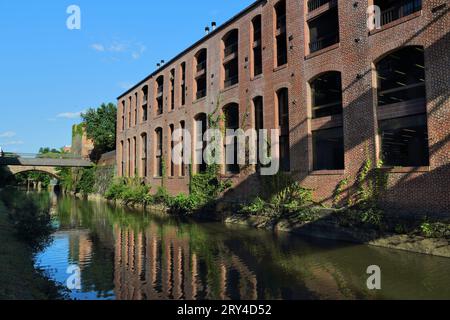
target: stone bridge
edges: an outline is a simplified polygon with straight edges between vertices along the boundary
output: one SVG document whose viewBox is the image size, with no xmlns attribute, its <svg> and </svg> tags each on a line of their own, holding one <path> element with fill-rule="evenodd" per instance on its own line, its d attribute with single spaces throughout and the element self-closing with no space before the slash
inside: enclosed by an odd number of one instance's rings
<svg viewBox="0 0 450 320">
<path fill-rule="evenodd" d="M 7 154 L 0 157 L 0 166 L 7 167 L 12 174 L 17 174 L 22 172 L 35 171 L 45 172 L 55 177 L 58 177 L 57 168 L 62 168 L 66 167 L 75 168 L 91 167 L 93 165 L 91 161 L 66 155 L 62 155 L 61 157 L 45 158 L 45 155 L 33 155 Z"/>
</svg>

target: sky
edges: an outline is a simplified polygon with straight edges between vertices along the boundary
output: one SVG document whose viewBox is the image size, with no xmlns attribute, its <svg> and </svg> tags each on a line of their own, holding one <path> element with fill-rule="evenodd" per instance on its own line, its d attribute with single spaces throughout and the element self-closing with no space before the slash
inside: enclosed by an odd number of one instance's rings
<svg viewBox="0 0 450 320">
<path fill-rule="evenodd" d="M 188 1 L 182 0 L 151 1 L 147 0 L 108 1 L 104 0 L 39 0 L 0 0 L 0 147 L 6 152 L 36 153 L 40 147 L 59 148 L 71 144 L 71 126 L 81 122 L 80 113 L 92 107 L 99 107 L 101 103 L 116 102 L 115 98 L 156 69 L 156 63 L 163 59 L 167 61 L 204 36 L 204 28 L 212 21 L 221 24 L 252 3 L 255 0 L 223 0 L 217 1 L 195 0 Z M 66 11 L 71 4 L 80 7 L 80 29 L 70 30 L 66 24 L 71 14 Z"/>
</svg>

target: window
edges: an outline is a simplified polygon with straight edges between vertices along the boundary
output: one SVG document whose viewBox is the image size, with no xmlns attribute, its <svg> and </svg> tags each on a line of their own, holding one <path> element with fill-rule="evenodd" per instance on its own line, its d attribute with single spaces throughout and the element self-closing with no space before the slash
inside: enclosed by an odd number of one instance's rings
<svg viewBox="0 0 450 320">
<path fill-rule="evenodd" d="M 225 141 L 225 157 L 226 161 L 225 172 L 228 174 L 239 174 L 240 170 L 238 162 L 238 140 L 236 136 L 233 136 L 232 142 L 232 146 L 226 144 L 226 138 Z M 228 130 L 235 130 L 239 129 L 239 105 L 234 103 L 233 103 L 225 107 L 224 108 L 225 128 L 227 129 L 226 136 L 229 136 Z"/>
<path fill-rule="evenodd" d="M 196 74 L 195 78 L 196 90 L 196 99 L 200 99 L 206 96 L 207 92 L 207 51 L 206 49 L 202 49 L 197 53 L 196 58 Z"/>
<path fill-rule="evenodd" d="M 147 134 L 145 133 L 144 132 L 141 136 L 141 174 L 143 177 L 147 177 L 148 176 L 147 167 L 148 152 L 147 139 Z"/>
<path fill-rule="evenodd" d="M 335 127 L 337 128 L 326 129 L 313 132 L 312 136 L 313 138 L 313 164 L 314 170 L 337 170 L 344 169 L 344 152 L 343 131 L 342 127 Z"/>
<path fill-rule="evenodd" d="M 183 132 L 183 133 L 181 141 L 182 144 L 181 157 L 180 176 L 183 177 L 186 175 L 185 169 L 186 171 L 184 159 L 185 151 L 185 138 L 184 134 L 185 126 L 185 121 L 181 121 L 180 123 L 180 127 Z"/>
<path fill-rule="evenodd" d="M 127 160 L 126 160 L 128 165 L 127 168 L 127 175 L 128 177 L 131 176 L 132 169 L 131 168 L 132 163 L 131 160 L 131 141 L 129 138 L 127 141 Z"/>
<path fill-rule="evenodd" d="M 280 131 L 280 139 L 279 143 L 280 151 L 280 169 L 285 172 L 290 172 L 290 141 L 289 137 L 290 133 L 289 120 L 289 97 L 287 88 L 283 88 L 277 92 L 278 110 L 278 120 Z"/>
<path fill-rule="evenodd" d="M 131 128 L 132 112 L 132 97 L 129 97 L 129 101 L 128 116 L 128 128 Z"/>
<path fill-rule="evenodd" d="M 122 126 L 121 128 L 123 132 L 125 129 L 125 120 L 126 108 L 126 104 L 125 100 L 123 101 L 122 102 L 122 114 L 121 116 L 122 120 L 121 124 L 122 122 Z"/>
<path fill-rule="evenodd" d="M 148 86 L 145 86 L 142 91 L 143 96 L 142 107 L 142 115 L 141 119 L 143 123 L 144 122 L 148 120 Z"/>
<path fill-rule="evenodd" d="M 276 65 L 281 66 L 287 63 L 287 43 L 286 20 L 286 0 L 280 0 L 275 6 L 276 28 Z"/>
<path fill-rule="evenodd" d="M 170 125 L 169 126 L 169 141 L 170 149 L 168 153 L 169 157 L 169 176 L 172 177 L 175 175 L 175 171 L 174 164 L 172 157 L 172 155 L 174 147 L 173 137 L 174 131 L 174 125 L 172 124 Z"/>
<path fill-rule="evenodd" d="M 135 96 L 135 101 L 134 106 L 135 104 L 134 113 L 134 126 L 138 125 L 137 124 L 138 118 L 138 94 L 136 91 Z"/>
<path fill-rule="evenodd" d="M 237 28 L 227 34 L 223 39 L 224 49 L 224 60 L 223 64 L 224 72 L 224 87 L 226 88 L 236 84 L 239 82 L 239 67 L 238 50 L 239 46 L 238 43 L 239 37 Z"/>
<path fill-rule="evenodd" d="M 382 26 L 418 11 L 422 10 L 422 0 L 375 0 L 374 5 L 380 6 L 381 14 L 381 19 L 380 24 Z"/>
<path fill-rule="evenodd" d="M 175 108 L 175 69 L 172 69 L 170 73 L 170 88 L 171 110 L 174 110 Z"/>
<path fill-rule="evenodd" d="M 120 176 L 123 177 L 125 176 L 125 154 L 124 145 L 124 141 L 120 141 L 119 147 L 119 151 L 118 155 L 120 155 L 122 159 L 121 158 L 120 167 Z"/>
<path fill-rule="evenodd" d="M 265 129 L 264 128 L 264 120 L 263 101 L 263 97 L 259 96 L 253 99 L 254 113 L 254 127 L 257 133 L 257 143 L 256 147 L 257 157 L 257 167 L 259 171 L 260 165 L 260 134 L 259 130 Z"/>
<path fill-rule="evenodd" d="M 159 76 L 156 81 L 156 92 L 157 92 L 156 96 L 156 100 L 157 108 L 156 113 L 157 115 L 161 115 L 163 113 L 164 85 L 164 76 Z"/>
<path fill-rule="evenodd" d="M 253 50 L 253 76 L 256 76 L 262 73 L 262 32 L 261 15 L 257 15 L 252 21 L 253 35 L 253 42 L 252 46 Z"/>
<path fill-rule="evenodd" d="M 181 65 L 181 92 L 181 105 L 183 106 L 185 105 L 186 91 L 186 64 L 184 61 Z"/>
<path fill-rule="evenodd" d="M 155 155 L 155 176 L 158 177 L 162 177 L 163 171 L 163 163 L 162 159 L 163 155 L 163 133 L 162 128 L 157 128 L 155 131 L 155 148 L 156 146 Z"/>
<path fill-rule="evenodd" d="M 341 170 L 345 168 L 344 157 L 343 123 L 342 116 L 343 111 L 342 102 L 342 88 L 341 73 L 332 71 L 322 74 L 310 82 L 311 94 L 312 122 L 312 126 L 313 170 L 317 171 L 324 170 Z M 320 120 L 324 117 L 331 117 L 327 123 L 327 127 L 323 128 L 323 121 Z"/>
<path fill-rule="evenodd" d="M 310 41 L 309 45 L 310 53 L 313 53 L 337 43 L 339 43 L 339 25 L 338 10 L 336 4 L 331 8 L 324 13 L 308 21 Z"/>
<path fill-rule="evenodd" d="M 339 114 L 342 114 L 342 91 L 341 76 L 339 72 L 329 72 L 320 76 L 311 83 L 312 101 L 312 115 L 313 119 L 323 117 Z"/>
<path fill-rule="evenodd" d="M 203 139 L 207 129 L 207 118 L 206 114 L 202 113 L 195 117 L 195 146 L 196 172 L 201 173 L 206 171 L 206 163 L 203 156 L 206 147 L 206 143 Z"/>
<path fill-rule="evenodd" d="M 137 145 L 137 141 L 136 137 L 133 137 L 133 154 L 134 152 L 133 161 L 133 175 L 135 178 L 138 174 L 137 160 L 138 158 L 137 151 L 138 153 Z"/>
<path fill-rule="evenodd" d="M 378 102 L 379 106 L 397 103 L 417 99 L 425 99 L 425 75 L 423 49 L 420 47 L 407 47 L 389 55 L 380 61 L 377 65 L 378 93 Z"/>
<path fill-rule="evenodd" d="M 412 167 L 429 165 L 429 150 L 426 108 L 425 69 L 423 47 L 409 46 L 389 54 L 376 64 L 378 84 L 378 122 L 381 144 L 381 155 L 384 164 L 388 166 Z"/>
</svg>

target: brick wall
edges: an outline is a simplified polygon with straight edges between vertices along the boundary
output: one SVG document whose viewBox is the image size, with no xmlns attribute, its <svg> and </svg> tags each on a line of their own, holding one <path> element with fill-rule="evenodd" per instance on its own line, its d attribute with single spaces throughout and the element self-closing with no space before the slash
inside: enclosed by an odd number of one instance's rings
<svg viewBox="0 0 450 320">
<path fill-rule="evenodd" d="M 264 96 L 264 128 L 278 128 L 278 116 L 276 93 L 280 88 L 289 88 L 291 172 L 303 185 L 314 189 L 316 199 L 329 203 L 336 185 L 344 178 L 349 178 L 352 183 L 358 171 L 368 158 L 376 163 L 379 158 L 380 146 L 378 141 L 376 79 L 374 75 L 374 63 L 391 51 L 407 45 L 419 45 L 425 48 L 425 64 L 428 123 L 430 142 L 430 167 L 393 169 L 389 171 L 389 186 L 383 201 L 386 208 L 417 212 L 450 214 L 449 188 L 450 184 L 450 109 L 449 88 L 450 78 L 449 67 L 449 6 L 433 13 L 435 7 L 448 2 L 444 0 L 424 0 L 422 10 L 371 33 L 367 28 L 367 7 L 372 1 L 357 1 L 337 0 L 340 43 L 309 55 L 309 36 L 306 1 L 287 0 L 288 65 L 275 69 L 275 31 L 274 6 L 277 1 L 258 1 L 244 12 L 191 47 L 119 98 L 117 152 L 117 167 L 120 175 L 123 160 L 128 163 L 128 151 L 124 154 L 121 148 L 122 140 L 126 150 L 127 140 L 137 139 L 137 154 L 140 159 L 140 135 L 148 133 L 148 183 L 155 186 L 161 185 L 162 180 L 154 177 L 155 157 L 154 131 L 161 126 L 164 135 L 163 152 L 167 160 L 170 145 L 168 140 L 169 124 L 179 128 L 181 120 L 186 122 L 186 128 L 192 133 L 196 114 L 213 112 L 218 100 L 221 106 L 238 102 L 241 116 L 247 111 L 254 96 Z M 343 101 L 343 122 L 345 153 L 345 170 L 312 172 L 311 110 L 309 82 L 319 75 L 329 71 L 340 71 L 342 79 Z M 239 28 L 239 84 L 224 90 L 222 61 L 223 51 L 222 39 L 231 29 Z M 140 102 L 142 98 L 142 87 L 149 86 L 149 113 L 148 120 L 121 131 L 122 101 L 126 101 L 125 123 L 128 124 L 129 97 L 132 97 L 132 119 L 134 119 L 134 101 L 136 91 Z M 251 79 L 251 21 L 259 13 L 262 18 L 263 75 Z M 208 53 L 207 72 L 207 97 L 196 101 L 194 90 L 195 55 L 201 48 L 206 48 Z M 232 177 L 237 189 L 229 192 L 238 198 L 245 198 L 258 189 L 258 176 L 244 172 Z M 166 185 L 171 193 L 188 192 L 188 177 L 179 177 L 179 168 L 175 167 L 176 177 L 168 177 Z M 164 74 L 164 114 L 156 117 L 156 79 Z M 182 107 L 180 98 L 181 79 L 180 64 L 186 62 L 186 104 Z M 170 112 L 170 71 L 175 68 L 175 110 Z M 134 172 L 134 146 L 132 142 L 131 172 Z M 141 105 L 138 103 L 138 120 Z"/>
</svg>

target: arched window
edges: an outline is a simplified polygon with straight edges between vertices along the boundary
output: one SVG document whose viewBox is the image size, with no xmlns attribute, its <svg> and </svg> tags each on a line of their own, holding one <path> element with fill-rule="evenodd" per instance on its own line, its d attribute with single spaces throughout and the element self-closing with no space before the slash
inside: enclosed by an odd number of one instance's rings
<svg viewBox="0 0 450 320">
<path fill-rule="evenodd" d="M 148 147 L 147 142 L 148 144 L 147 134 L 145 133 L 144 132 L 141 136 L 141 176 L 143 177 L 147 177 L 148 175 L 148 167 L 147 163 L 148 155 Z"/>
<path fill-rule="evenodd" d="M 120 176 L 123 177 L 125 176 L 125 171 L 126 165 L 125 161 L 126 157 L 124 145 L 124 141 L 122 140 L 119 145 L 119 151 L 118 155 L 121 157 L 120 168 Z"/>
<path fill-rule="evenodd" d="M 196 99 L 200 99 L 206 96 L 207 94 L 207 51 L 206 49 L 202 49 L 196 54 L 195 58 L 196 64 L 196 72 L 195 79 L 196 91 L 195 96 L 196 94 Z"/>
<path fill-rule="evenodd" d="M 195 125 L 194 123 L 195 133 L 195 156 L 194 154 L 196 168 L 196 172 L 199 173 L 205 172 L 206 168 L 206 163 L 204 157 L 203 157 L 206 146 L 206 142 L 204 140 L 204 135 L 207 129 L 207 115 L 204 113 L 199 113 L 194 119 Z"/>
<path fill-rule="evenodd" d="M 147 121 L 148 117 L 148 86 L 144 86 L 142 90 L 142 94 L 143 98 L 142 99 L 142 112 L 141 121 L 143 122 Z"/>
<path fill-rule="evenodd" d="M 181 88 L 180 93 L 181 97 L 181 105 L 183 106 L 185 105 L 186 93 L 186 64 L 187 63 L 183 62 L 180 67 L 181 71 Z"/>
<path fill-rule="evenodd" d="M 162 177 L 163 173 L 163 132 L 162 128 L 157 128 L 155 131 L 155 176 L 158 177 Z"/>
<path fill-rule="evenodd" d="M 129 99 L 128 114 L 128 128 L 131 128 L 132 120 L 132 98 L 130 95 Z"/>
<path fill-rule="evenodd" d="M 125 129 L 125 121 L 126 107 L 126 103 L 124 99 L 122 102 L 122 110 L 121 121 L 122 119 L 121 126 L 122 124 L 121 128 L 123 132 Z"/>
<path fill-rule="evenodd" d="M 170 102 L 171 110 L 174 110 L 175 108 L 175 69 L 172 69 L 170 72 Z"/>
<path fill-rule="evenodd" d="M 180 121 L 180 129 L 183 131 L 182 136 L 181 142 L 182 144 L 181 157 L 180 176 L 183 177 L 186 175 L 186 170 L 184 158 L 185 152 L 185 133 L 184 131 L 186 127 L 185 122 L 186 121 Z"/>
<path fill-rule="evenodd" d="M 282 88 L 277 92 L 278 114 L 278 120 L 280 131 L 280 139 L 279 143 L 280 151 L 280 169 L 285 172 L 290 172 L 290 137 L 289 114 L 289 94 L 287 88 Z"/>
<path fill-rule="evenodd" d="M 342 114 L 342 93 L 341 74 L 338 72 L 328 72 L 318 77 L 313 81 L 311 83 L 312 105 L 312 115 L 313 119 L 318 118 L 339 114 Z"/>
<path fill-rule="evenodd" d="M 340 170 L 344 169 L 344 151 L 343 128 L 342 114 L 343 110 L 342 101 L 342 88 L 341 73 L 332 71 L 322 74 L 310 82 L 311 94 L 312 128 L 313 170 L 317 171 L 328 170 Z M 329 117 L 328 124 L 325 128 L 322 126 L 324 117 Z"/>
<path fill-rule="evenodd" d="M 174 163 L 172 157 L 172 155 L 174 147 L 173 137 L 174 131 L 174 125 L 172 124 L 170 125 L 169 126 L 169 132 L 168 141 L 170 148 L 168 153 L 169 171 L 169 176 L 172 177 L 175 175 L 175 170 Z"/>
<path fill-rule="evenodd" d="M 164 91 L 164 76 L 162 75 L 158 77 L 156 81 L 156 103 L 157 107 L 156 112 L 157 115 L 161 115 L 163 113 Z"/>
<path fill-rule="evenodd" d="M 252 21 L 253 41 L 252 39 L 253 57 L 253 76 L 256 76 L 262 73 L 262 22 L 261 15 L 257 15 Z"/>
<path fill-rule="evenodd" d="M 237 29 L 233 29 L 225 35 L 223 39 L 224 51 L 224 59 L 223 63 L 224 73 L 224 87 L 226 88 L 238 83 L 239 81 L 239 57 L 238 53 L 239 49 L 239 32 Z"/>
<path fill-rule="evenodd" d="M 258 96 L 253 99 L 253 115 L 254 121 L 253 126 L 257 133 L 257 142 L 256 146 L 257 158 L 257 167 L 259 171 L 260 165 L 260 143 L 261 135 L 259 131 L 263 129 L 264 129 L 264 107 L 263 98 L 262 96 Z"/>
<path fill-rule="evenodd" d="M 225 170 L 227 174 L 236 174 L 240 172 L 238 161 L 238 141 L 236 136 L 232 133 L 228 132 L 228 130 L 235 130 L 239 129 L 239 104 L 233 103 L 228 105 L 223 108 L 225 123 L 225 127 L 227 131 L 225 136 L 233 136 L 231 144 L 227 144 L 225 138 L 225 157 L 226 163 Z"/>
<path fill-rule="evenodd" d="M 429 165 L 429 150 L 426 108 L 425 69 L 423 48 L 418 46 L 411 46 L 396 51 L 386 56 L 376 64 L 378 84 L 378 124 L 380 133 L 382 158 L 385 165 L 392 166 L 412 167 Z"/>
<path fill-rule="evenodd" d="M 337 1 L 323 0 L 312 0 L 308 2 L 309 12 L 317 10 L 317 12 L 321 12 L 321 14 L 316 14 L 310 19 L 307 22 L 309 30 L 309 53 L 313 53 L 320 50 L 328 47 L 339 42 L 339 18 Z"/>
<path fill-rule="evenodd" d="M 276 42 L 275 40 L 276 46 L 276 66 L 281 66 L 287 63 L 287 43 L 286 20 L 286 0 L 281 0 L 275 4 L 274 8 L 275 12 L 276 26 Z"/>
</svg>

